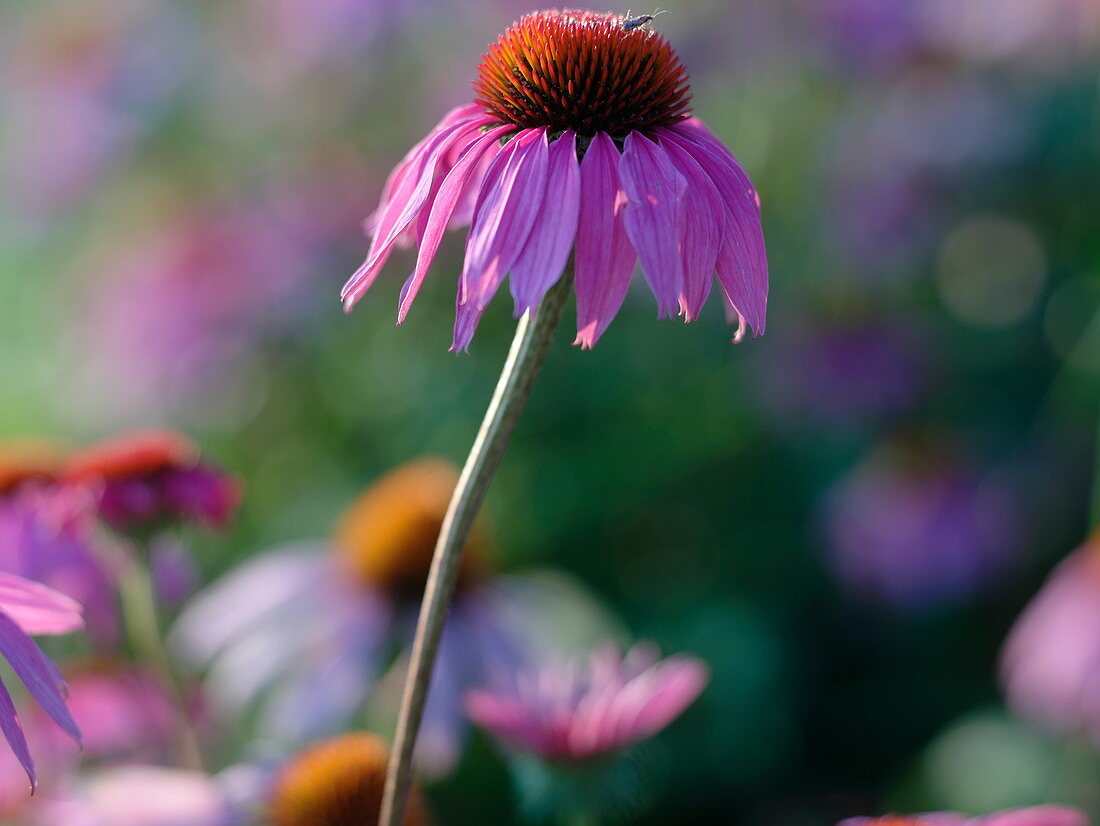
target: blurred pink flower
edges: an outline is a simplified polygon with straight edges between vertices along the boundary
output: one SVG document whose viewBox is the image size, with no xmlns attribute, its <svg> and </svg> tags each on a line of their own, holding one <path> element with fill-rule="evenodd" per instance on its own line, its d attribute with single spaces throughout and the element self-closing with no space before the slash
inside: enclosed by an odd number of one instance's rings
<svg viewBox="0 0 1100 826">
<path fill-rule="evenodd" d="M 51 635 L 68 633 L 83 627 L 80 605 L 62 594 L 39 584 L 8 573 L 0 573 L 0 653 L 39 705 L 62 730 L 76 741 L 80 741 L 80 732 L 65 702 L 63 678 L 57 668 L 31 638 L 31 634 Z M 34 762 L 14 704 L 6 687 L 0 681 L 0 729 L 30 781 L 32 790 L 37 782 Z"/>
<path fill-rule="evenodd" d="M 701 660 L 681 656 L 660 660 L 654 648 L 637 644 L 624 656 L 613 648 L 594 653 L 587 661 L 559 662 L 500 676 L 501 687 L 473 690 L 466 695 L 466 710 L 473 721 L 509 745 L 553 762 L 578 762 L 612 753 L 649 738 L 668 726 L 701 694 L 709 679 L 708 669 Z"/>
<path fill-rule="evenodd" d="M 881 817 L 853 817 L 842 821 L 838 826 L 1088 826 L 1089 820 L 1084 812 L 1074 807 L 1055 805 L 1044 805 L 1027 808 L 1006 810 L 972 818 L 956 813 L 940 812 L 911 815 L 889 815 Z"/>
<path fill-rule="evenodd" d="M 349 309 L 365 294 L 398 244 L 418 246 L 417 265 L 401 291 L 398 323 L 405 319 L 449 226 L 470 222 L 464 266 L 459 280 L 453 350 L 466 350 L 486 308 L 509 273 L 516 314 L 535 308 L 561 275 L 572 252 L 575 262 L 579 346 L 593 347 L 623 303 L 637 259 L 657 301 L 660 318 L 679 312 L 688 322 L 698 316 L 710 292 L 715 272 L 725 298 L 737 310 L 739 341 L 748 325 L 756 335 L 764 332 L 768 286 L 767 266 L 757 193 L 733 154 L 699 121 L 688 116 L 690 96 L 686 71 L 665 39 L 657 33 L 625 28 L 620 15 L 554 10 L 527 14 L 488 48 L 476 84 L 477 102 L 454 110 L 393 170 L 370 226 L 374 236 L 365 262 L 345 285 L 342 296 Z"/>
<path fill-rule="evenodd" d="M 83 607 L 90 635 L 100 641 L 111 642 L 117 638 L 120 625 L 116 579 L 118 561 L 117 550 L 102 538 L 96 518 L 95 496 L 86 488 L 78 485 L 43 485 L 37 482 L 22 484 L 13 494 L 0 500 L 0 569 L 49 586 L 72 598 Z"/>
<path fill-rule="evenodd" d="M 107 769 L 84 775 L 72 791 L 43 800 L 32 821 L 35 826 L 229 826 L 246 823 L 216 778 L 198 772 L 141 765 Z"/>
<path fill-rule="evenodd" d="M 1042 589 L 1018 619 L 1009 636 L 1002 655 L 1001 676 L 1009 704 L 1020 715 L 1064 736 L 1081 730 L 1100 744 L 1100 535 L 1095 535 L 1055 569 Z"/>
<path fill-rule="evenodd" d="M 69 696 L 69 708 L 83 735 L 83 746 L 76 758 L 92 762 L 161 762 L 171 757 L 176 730 L 176 714 L 173 697 L 158 676 L 142 667 L 121 661 L 101 660 L 65 668 Z M 56 749 L 64 750 L 64 744 L 58 742 Z"/>
<path fill-rule="evenodd" d="M 172 431 L 133 431 L 88 447 L 71 456 L 62 477 L 69 482 L 86 486 L 96 491 L 99 516 L 116 529 L 167 521 L 190 522 L 216 528 L 224 527 L 234 515 L 240 500 L 240 491 L 237 482 L 223 470 L 200 460 L 198 446 L 185 437 Z"/>
</svg>

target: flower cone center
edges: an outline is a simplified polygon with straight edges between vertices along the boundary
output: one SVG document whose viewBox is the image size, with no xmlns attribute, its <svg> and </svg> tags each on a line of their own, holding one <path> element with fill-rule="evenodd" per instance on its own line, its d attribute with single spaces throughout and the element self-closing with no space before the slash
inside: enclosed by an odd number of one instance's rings
<svg viewBox="0 0 1100 826">
<path fill-rule="evenodd" d="M 275 826 L 377 826 L 384 785 L 388 755 L 386 745 L 375 735 L 361 731 L 323 742 L 300 753 L 285 766 L 275 781 L 269 804 L 270 822 Z M 418 794 L 413 790 L 403 822 L 404 826 L 427 826 L 428 820 Z"/>
<path fill-rule="evenodd" d="M 444 517 L 458 479 L 458 471 L 448 463 L 433 459 L 423 459 L 403 466 L 383 477 L 367 490 L 347 509 L 335 533 L 335 547 L 343 568 L 364 585 L 381 590 L 398 600 L 418 599 L 423 591 Z M 476 525 L 460 562 L 459 588 L 478 578 L 483 568 L 485 541 L 484 530 Z"/>
<path fill-rule="evenodd" d="M 664 37 L 646 27 L 626 28 L 624 16 L 573 10 L 535 12 L 522 18 L 486 50 L 474 85 L 478 100 L 493 118 L 525 128 L 548 127 L 551 132 L 572 129 L 584 137 L 603 131 L 615 137 L 625 137 L 629 132 L 678 122 L 687 116 L 691 97 L 686 70 Z"/>
</svg>

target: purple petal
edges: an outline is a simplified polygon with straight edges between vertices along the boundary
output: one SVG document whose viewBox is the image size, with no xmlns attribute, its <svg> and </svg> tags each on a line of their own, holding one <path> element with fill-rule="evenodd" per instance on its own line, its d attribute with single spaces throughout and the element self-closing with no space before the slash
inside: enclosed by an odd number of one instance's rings
<svg viewBox="0 0 1100 826">
<path fill-rule="evenodd" d="M 477 170 L 477 166 L 488 150 L 492 148 L 509 127 L 499 127 L 486 133 L 470 144 L 443 181 L 433 199 L 432 204 L 420 243 L 416 266 L 412 274 L 403 286 L 399 302 L 398 324 L 403 323 L 420 288 L 463 194 L 467 183 Z"/>
<path fill-rule="evenodd" d="M 684 200 L 683 231 L 680 242 L 684 271 L 684 289 L 680 299 L 680 307 L 686 321 L 690 322 L 698 317 L 710 292 L 722 240 L 725 236 L 726 208 L 717 189 L 702 168 L 688 152 L 672 141 L 663 140 L 661 144 L 673 165 L 685 179 L 692 195 Z"/>
<path fill-rule="evenodd" d="M 718 278 L 731 301 L 752 327 L 755 336 L 764 333 L 768 287 L 768 271 L 765 245 L 760 219 L 759 197 L 744 171 L 729 150 L 700 124 L 696 122 L 658 130 L 660 135 L 688 151 L 713 181 L 727 207 L 726 234 L 717 264 Z"/>
<path fill-rule="evenodd" d="M 386 262 L 400 236 L 410 225 L 427 202 L 437 175 L 440 158 L 453 146 L 476 139 L 478 127 L 467 121 L 451 125 L 433 134 L 420 150 L 418 155 L 379 217 L 375 234 L 365 262 L 344 286 L 341 296 L 349 310 L 369 288 Z"/>
<path fill-rule="evenodd" d="M 580 206 L 580 171 L 576 155 L 576 135 L 567 129 L 549 149 L 549 164 L 546 192 L 525 246 L 512 267 L 511 276 L 511 291 L 514 298 L 516 316 L 537 306 L 543 296 L 560 278 L 574 244 Z"/>
<path fill-rule="evenodd" d="M 10 616 L 26 634 L 63 634 L 80 629 L 84 625 L 81 606 L 75 601 L 61 593 L 38 583 L 10 574 L 0 572 L 0 610 Z"/>
<path fill-rule="evenodd" d="M 369 235 L 376 235 L 380 217 L 409 173 L 410 169 L 414 167 L 425 145 L 435 135 L 449 126 L 464 121 L 476 120 L 483 112 L 478 104 L 469 104 L 451 109 L 427 135 L 410 149 L 389 175 L 384 185 L 379 208 L 364 221 L 364 231 Z"/>
<path fill-rule="evenodd" d="M 605 331 L 619 310 L 626 295 L 636 258 L 623 224 L 622 213 L 625 206 L 625 196 L 620 188 L 618 168 L 619 154 L 611 137 L 599 132 L 591 142 L 580 166 L 581 190 L 580 207 L 575 252 L 575 268 L 578 315 L 578 333 L 575 343 L 589 350 Z"/>
<path fill-rule="evenodd" d="M 548 159 L 548 149 L 545 129 L 521 131 L 495 160 L 487 173 L 467 242 L 465 260 L 460 282 L 461 303 L 474 302 L 479 310 L 485 309 L 505 276 L 519 256 L 535 222 L 546 186 Z"/>
<path fill-rule="evenodd" d="M 79 730 L 68 709 L 62 692 L 64 684 L 59 672 L 38 646 L 19 626 L 10 616 L 0 610 L 0 653 L 4 656 L 31 694 L 58 726 L 78 742 L 81 738 Z"/>
<path fill-rule="evenodd" d="M 688 183 L 677 171 L 662 148 L 638 133 L 631 133 L 626 139 L 623 153 L 619 161 L 619 174 L 628 201 L 622 217 L 625 229 L 639 257 L 645 277 L 658 303 L 658 319 L 674 314 L 683 288 L 683 264 L 679 249 L 684 196 Z"/>
<path fill-rule="evenodd" d="M 5 685 L 0 679 L 0 730 L 9 744 L 18 761 L 26 773 L 30 782 L 32 795 L 37 788 L 37 781 L 34 761 L 21 725 L 19 721 L 13 701 Z"/>
<path fill-rule="evenodd" d="M 478 308 L 475 301 L 463 303 L 456 297 L 456 314 L 451 352 L 468 352 L 470 343 L 484 313 L 484 309 Z"/>
</svg>

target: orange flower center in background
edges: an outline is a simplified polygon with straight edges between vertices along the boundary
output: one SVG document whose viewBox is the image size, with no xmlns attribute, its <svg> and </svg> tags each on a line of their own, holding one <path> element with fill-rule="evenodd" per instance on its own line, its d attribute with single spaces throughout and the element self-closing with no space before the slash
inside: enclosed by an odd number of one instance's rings
<svg viewBox="0 0 1100 826">
<path fill-rule="evenodd" d="M 381 738 L 365 731 L 344 735 L 318 744 L 298 754 L 284 767 L 275 782 L 269 804 L 269 817 L 273 826 L 377 826 L 389 751 Z M 427 826 L 428 822 L 423 803 L 415 788 L 409 800 L 403 826 Z"/>
<path fill-rule="evenodd" d="M 398 599 L 418 599 L 423 591 L 437 540 L 448 505 L 458 480 L 458 470 L 443 460 L 421 459 L 402 466 L 381 478 L 349 506 L 337 527 L 334 538 L 335 546 L 342 565 L 360 582 L 383 591 Z M 483 569 L 486 543 L 484 528 L 476 525 L 462 556 L 459 575 L 459 588 L 480 577 Z"/>
<path fill-rule="evenodd" d="M 58 478 L 64 462 L 65 451 L 60 445 L 44 440 L 31 440 L 27 439 L 0 444 L 0 495 L 8 494 L 25 482 L 31 481 L 52 482 Z"/>
<path fill-rule="evenodd" d="M 186 437 L 171 431 L 150 430 L 133 432 L 119 437 L 101 442 L 75 454 L 65 468 L 65 476 L 72 481 L 82 481 L 92 479 L 116 479 L 151 475 L 168 468 L 193 466 L 198 460 L 198 447 Z"/>
<path fill-rule="evenodd" d="M 478 100 L 493 118 L 525 128 L 548 127 L 552 132 L 571 129 L 586 137 L 603 131 L 615 137 L 625 137 L 629 132 L 678 122 L 687 116 L 691 98 L 686 70 L 665 38 L 644 26 L 628 28 L 622 15 L 571 10 L 553 10 L 527 14 L 500 36 L 483 57 L 474 86 Z"/>
</svg>

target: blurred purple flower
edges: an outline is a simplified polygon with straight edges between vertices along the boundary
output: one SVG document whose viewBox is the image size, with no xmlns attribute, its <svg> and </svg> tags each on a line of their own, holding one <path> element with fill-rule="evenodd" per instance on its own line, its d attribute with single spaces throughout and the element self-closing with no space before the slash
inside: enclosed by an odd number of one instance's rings
<svg viewBox="0 0 1100 826">
<path fill-rule="evenodd" d="M 783 338 L 760 355 L 759 380 L 762 386 L 762 403 L 774 413 L 802 429 L 808 422 L 832 427 L 872 424 L 904 412 L 917 400 L 926 382 L 927 362 L 926 345 L 912 324 L 896 317 L 852 320 L 809 320 L 798 326 L 788 327 Z"/>
<path fill-rule="evenodd" d="M 1059 805 L 1043 805 L 1026 808 L 1006 810 L 972 818 L 957 813 L 937 812 L 912 815 L 889 815 L 881 817 L 853 817 L 842 821 L 838 826 L 1088 826 L 1088 816 L 1078 808 Z"/>
<path fill-rule="evenodd" d="M 237 482 L 223 470 L 200 460 L 198 447 L 186 437 L 171 431 L 135 431 L 88 447 L 72 456 L 63 473 L 65 480 L 96 490 L 99 516 L 115 528 L 125 529 L 170 521 L 190 522 L 214 528 L 224 527 L 234 515 L 240 500 L 240 491 Z"/>
<path fill-rule="evenodd" d="M 407 464 L 381 479 L 349 509 L 333 539 L 284 547 L 257 556 L 200 594 L 183 611 L 169 641 L 188 662 L 208 668 L 207 689 L 213 701 L 235 716 L 255 703 L 262 703 L 262 731 L 289 746 L 341 731 L 360 713 L 396 649 L 406 649 L 411 641 L 417 608 L 438 532 L 458 471 L 433 459 Z M 513 667 L 553 636 L 550 616 L 564 629 L 568 618 L 597 615 L 578 592 L 536 578 L 491 575 L 486 570 L 484 533 L 479 530 L 465 552 L 458 596 L 447 621 L 418 748 L 420 767 L 437 774 L 450 770 L 459 755 L 466 727 L 461 698 L 468 689 L 484 681 L 492 667 Z M 405 668 L 404 656 L 399 655 L 383 685 Z"/>
<path fill-rule="evenodd" d="M 32 483 L 20 487 L 16 493 L 0 500 L 0 569 L 49 586 L 70 597 L 83 606 L 90 636 L 107 643 L 117 639 L 120 624 L 116 572 L 119 561 L 116 549 L 100 536 L 96 519 L 95 498 L 87 488 L 70 485 L 45 487 Z"/>
<path fill-rule="evenodd" d="M 1039 593 L 1018 619 L 1008 638 L 1002 657 L 1001 676 L 1009 704 L 1020 715 L 1062 735 L 1083 731 L 1096 743 L 1100 743 L 1100 535 L 1095 535 L 1057 567 Z"/>
<path fill-rule="evenodd" d="M 58 669 L 31 638 L 31 634 L 51 635 L 68 633 L 83 627 L 80 605 L 60 593 L 37 583 L 8 573 L 0 573 L 0 655 L 4 658 L 35 700 L 55 724 L 74 740 L 80 742 L 80 732 L 65 702 L 65 683 Z M 37 782 L 35 764 L 12 699 L 6 687 L 0 681 L 0 729 L 30 781 L 33 791 Z"/>
<path fill-rule="evenodd" d="M 1022 546 L 1023 517 L 1014 493 L 1006 484 L 980 474 L 961 459 L 937 448 L 891 445 L 872 453 L 831 488 L 824 500 L 824 530 L 830 562 L 841 582 L 857 594 L 904 609 L 918 609 L 942 602 L 969 597 L 1013 565 Z"/>
<path fill-rule="evenodd" d="M 508 745 L 551 762 L 574 763 L 608 755 L 649 738 L 665 728 L 697 698 L 709 681 L 708 669 L 701 660 L 681 656 L 660 660 L 654 647 L 638 643 L 624 655 L 613 647 L 597 652 L 586 661 L 569 661 L 546 664 L 515 672 L 494 674 L 498 687 L 476 689 L 465 696 L 469 718 Z"/>
<path fill-rule="evenodd" d="M 861 71 L 876 70 L 893 66 L 914 56 L 922 46 L 917 12 L 922 0 L 809 0 L 806 7 L 813 21 L 825 35 L 844 64 Z"/>
</svg>

